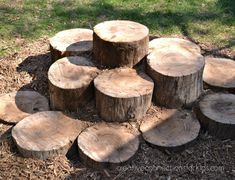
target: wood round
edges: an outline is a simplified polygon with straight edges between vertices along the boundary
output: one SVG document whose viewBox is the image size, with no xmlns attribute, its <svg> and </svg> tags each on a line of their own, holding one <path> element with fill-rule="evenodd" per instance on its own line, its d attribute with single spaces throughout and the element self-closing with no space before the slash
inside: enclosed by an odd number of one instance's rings
<svg viewBox="0 0 235 180">
<path fill-rule="evenodd" d="M 79 135 L 77 140 L 78 144 L 79 153 L 80 157 L 84 164 L 94 168 L 109 168 L 113 166 L 121 164 L 125 162 L 135 155 L 138 149 L 139 145 L 139 141 L 138 134 L 132 130 L 124 126 L 119 125 L 103 124 L 97 124 L 90 127 L 85 130 Z"/>
<path fill-rule="evenodd" d="M 151 104 L 152 95 L 154 86 L 154 84 L 150 77 L 143 73 L 137 73 L 136 70 L 128 68 L 121 68 L 119 69 L 109 70 L 104 72 L 95 78 L 94 83 L 96 91 L 96 106 L 102 118 L 108 121 L 125 121 L 131 119 L 139 119 L 143 117 L 146 113 Z"/>
<path fill-rule="evenodd" d="M 84 105 L 92 99 L 94 95 L 93 79 L 98 75 L 99 71 L 89 59 L 84 57 L 78 56 L 72 56 L 70 57 L 65 57 L 59 60 L 52 64 L 48 72 L 49 86 L 50 100 L 52 109 L 61 110 L 66 110 L 76 112 L 80 107 Z"/>
<path fill-rule="evenodd" d="M 183 150 L 186 147 L 198 137 L 200 129 L 200 124 L 196 118 L 195 118 L 191 112 L 185 110 L 169 109 L 161 109 L 159 107 L 155 116 L 149 117 L 144 118 L 140 126 L 140 130 L 145 141 L 155 146 L 165 149 L 175 151 Z"/>
<path fill-rule="evenodd" d="M 147 62 L 146 71 L 155 82 L 154 100 L 157 104 L 165 106 L 171 108 L 177 108 L 183 106 L 191 106 L 194 101 L 199 97 L 203 89 L 203 82 L 202 77 L 205 61 L 204 63 L 204 58 L 200 54 L 192 53 L 186 50 L 182 49 L 178 51 L 169 47 L 170 48 L 163 48 L 155 51 L 147 56 Z"/>
<path fill-rule="evenodd" d="M 83 121 L 73 119 L 58 111 L 46 111 L 44 112 L 39 112 L 25 118 L 16 125 L 12 130 L 12 136 L 20 152 L 24 157 L 28 157 L 42 159 L 46 159 L 55 155 L 62 154 L 66 154 L 69 148 L 75 140 L 81 131 L 86 128 Z"/>
<path fill-rule="evenodd" d="M 151 53 L 157 50 L 164 48 L 172 48 L 179 51 L 182 49 L 187 50 L 193 53 L 201 53 L 200 47 L 194 43 L 188 40 L 177 38 L 158 38 L 151 40 L 149 43 L 149 53 Z"/>
<path fill-rule="evenodd" d="M 99 24 L 94 27 L 93 42 L 93 50 L 94 56 L 97 61 L 101 66 L 105 66 L 113 68 L 116 67 L 121 67 L 123 66 L 132 67 L 140 61 L 146 55 L 148 51 L 149 35 L 149 31 L 147 27 L 141 24 L 135 22 L 123 20 L 116 20 L 112 21 L 106 21 Z"/>
<path fill-rule="evenodd" d="M 209 87 L 226 90 L 233 92 L 235 92 L 235 61 L 230 59 L 220 58 L 206 57 L 205 59 L 206 65 L 205 63 L 205 68 L 203 74 L 203 80 Z"/>
<path fill-rule="evenodd" d="M 49 106 L 48 101 L 45 97 L 38 93 L 34 91 L 16 91 L 18 92 L 13 92 L 5 94 L 0 95 L 0 120 L 1 120 L 6 123 L 15 124 L 22 120 L 24 118 L 34 113 L 42 111 L 46 111 L 49 110 Z"/>
<path fill-rule="evenodd" d="M 93 31 L 89 29 L 75 28 L 77 29 L 70 29 L 58 32 L 56 35 L 49 39 L 50 45 L 50 49 L 52 58 L 52 62 L 53 62 L 63 57 L 79 55 L 92 51 L 93 43 Z"/>
<path fill-rule="evenodd" d="M 199 105 L 197 112 L 197 115 L 204 128 L 204 129 L 208 130 L 210 134 L 222 139 L 235 139 L 235 95 L 233 94 L 215 93 L 213 94 L 209 94 L 205 96 L 200 100 Z"/>
</svg>

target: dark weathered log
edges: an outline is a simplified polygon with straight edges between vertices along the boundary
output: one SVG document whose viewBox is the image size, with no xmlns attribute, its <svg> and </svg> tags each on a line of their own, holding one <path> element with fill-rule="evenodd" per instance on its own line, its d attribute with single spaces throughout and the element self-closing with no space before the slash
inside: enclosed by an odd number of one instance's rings
<svg viewBox="0 0 235 180">
<path fill-rule="evenodd" d="M 114 21 L 106 21 L 97 25 L 94 27 L 93 42 L 93 50 L 94 56 L 97 61 L 100 65 L 114 68 L 115 67 L 120 67 L 125 66 L 132 67 L 136 64 L 146 55 L 148 51 L 149 36 L 149 31 L 147 27 L 141 24 L 131 21 L 118 20 Z"/>
<path fill-rule="evenodd" d="M 75 140 L 81 131 L 87 127 L 83 121 L 73 119 L 58 111 L 46 111 L 44 112 L 39 112 L 25 118 L 16 125 L 12 130 L 12 136 L 14 141 L 15 141 L 20 153 L 25 157 L 28 157 L 42 159 L 46 159 L 49 157 L 60 154 L 66 154 L 69 148 Z"/>
<path fill-rule="evenodd" d="M 14 92 L 0 95 L 0 120 L 7 123 L 15 124 L 22 120 L 24 118 L 34 113 L 42 111 L 46 111 L 49 110 L 49 106 L 48 101 L 45 97 L 38 93 L 34 91 L 16 91 L 18 92 Z"/>
<path fill-rule="evenodd" d="M 89 102 L 94 96 L 93 79 L 97 76 L 99 71 L 89 59 L 84 57 L 76 56 L 72 56 L 70 57 L 65 57 L 55 62 L 50 68 L 48 72 L 49 86 L 50 100 L 50 104 L 52 109 L 61 110 L 66 110 L 76 112 L 82 106 Z"/>
<path fill-rule="evenodd" d="M 146 74 L 142 73 L 137 73 L 136 70 L 128 68 L 122 68 L 120 69 L 109 70 L 104 72 L 95 78 L 94 83 L 96 91 L 96 106 L 100 115 L 104 120 L 109 121 L 125 121 L 131 119 L 139 119 L 143 117 L 150 106 L 151 102 L 154 84 L 152 80 Z"/>
</svg>

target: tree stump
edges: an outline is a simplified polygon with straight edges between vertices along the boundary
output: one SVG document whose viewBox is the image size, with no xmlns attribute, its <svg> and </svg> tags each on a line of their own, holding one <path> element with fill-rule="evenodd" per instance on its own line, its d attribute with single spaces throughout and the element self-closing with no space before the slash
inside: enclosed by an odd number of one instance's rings
<svg viewBox="0 0 235 180">
<path fill-rule="evenodd" d="M 155 116 L 149 117 L 144 118 L 140 126 L 140 130 L 145 141 L 152 145 L 161 148 L 159 149 L 164 149 L 172 151 L 180 151 L 184 149 L 194 141 L 198 137 L 200 129 L 200 124 L 196 118 L 195 118 L 191 112 L 185 110 L 169 109 L 163 109 L 157 108 L 157 112 Z"/>
<path fill-rule="evenodd" d="M 201 123 L 204 129 L 208 130 L 209 134 L 210 134 L 222 139 L 235 139 L 235 95 L 231 94 L 216 93 L 212 94 L 209 94 L 205 96 L 201 99 L 197 108 L 196 111 L 197 116 Z"/>
<path fill-rule="evenodd" d="M 203 89 L 203 82 L 202 77 L 204 66 L 204 59 L 201 55 L 187 51 L 182 49 L 179 51 L 170 48 L 163 48 L 155 51 L 147 56 L 147 60 L 146 71 L 151 77 L 155 83 L 155 87 L 153 97 L 156 104 L 162 105 L 171 108 L 177 108 L 183 106 L 191 106 L 194 101 L 199 97 Z"/>
<path fill-rule="evenodd" d="M 96 91 L 96 106 L 98 111 L 103 119 L 107 121 L 125 121 L 131 119 L 139 119 L 143 117 L 150 106 L 151 102 L 154 84 L 152 80 L 146 74 L 142 73 L 137 73 L 134 69 L 126 68 L 121 68 L 119 69 L 109 70 L 104 72 L 95 78 L 94 83 Z"/>
<path fill-rule="evenodd" d="M 132 157 L 134 156 L 138 149 L 139 145 L 139 141 L 138 134 L 124 126 L 119 125 L 101 124 L 97 124 L 86 129 L 79 135 L 77 140 L 78 144 L 79 153 L 80 157 L 84 164 L 91 167 L 96 168 L 110 168 L 124 163 Z"/>
<path fill-rule="evenodd" d="M 70 57 L 65 57 L 53 63 L 48 72 L 49 86 L 50 101 L 52 109 L 59 110 L 77 112 L 80 107 L 88 103 L 94 96 L 94 90 L 93 79 L 97 76 L 99 71 L 89 59 L 84 57 L 76 56 L 72 56 Z"/>
<path fill-rule="evenodd" d="M 97 25 L 94 27 L 93 42 L 93 50 L 94 56 L 98 63 L 103 66 L 112 67 L 110 68 L 126 66 L 128 67 L 132 67 L 140 61 L 146 55 L 148 51 L 149 36 L 149 31 L 147 27 L 141 24 L 135 22 L 122 20 L 117 20 L 113 21 L 106 21 Z"/>
<path fill-rule="evenodd" d="M 12 130 L 12 136 L 20 152 L 24 157 L 28 157 L 42 159 L 46 159 L 55 155 L 62 154 L 66 154 L 69 148 L 75 140 L 81 131 L 87 127 L 82 121 L 73 119 L 58 111 L 46 111 L 44 112 L 39 112 L 25 118 L 16 125 Z"/>
<path fill-rule="evenodd" d="M 205 66 L 203 74 L 203 79 L 205 83 L 209 88 L 221 90 L 227 90 L 227 91 L 235 93 L 235 61 L 228 59 L 223 58 L 219 58 L 207 57 L 205 60 L 206 63 Z"/>
<path fill-rule="evenodd" d="M 179 50 L 180 51 L 181 49 L 191 51 L 189 52 L 196 53 L 201 53 L 200 47 L 194 43 L 188 40 L 177 38 L 158 38 L 151 40 L 149 43 L 149 53 L 151 53 L 157 50 L 164 48 L 174 48 Z"/>
<path fill-rule="evenodd" d="M 15 124 L 31 114 L 42 111 L 45 111 L 49 110 L 48 100 L 45 97 L 38 93 L 34 91 L 16 91 L 18 92 L 13 92 L 5 94 L 0 95 L 0 120 L 1 120 L 6 123 Z"/>
<path fill-rule="evenodd" d="M 78 28 L 74 29 L 71 29 L 62 31 L 56 34 L 56 35 L 49 39 L 52 62 L 54 62 L 59 59 L 63 57 L 81 55 L 85 53 L 93 51 L 92 50 L 93 42 L 93 31 L 89 29 L 85 29 Z"/>
</svg>

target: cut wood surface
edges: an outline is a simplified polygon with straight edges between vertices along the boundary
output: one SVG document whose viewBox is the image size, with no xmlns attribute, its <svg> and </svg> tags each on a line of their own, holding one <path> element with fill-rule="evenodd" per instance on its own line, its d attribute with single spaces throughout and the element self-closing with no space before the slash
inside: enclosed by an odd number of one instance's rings
<svg viewBox="0 0 235 180">
<path fill-rule="evenodd" d="M 131 119 L 139 119 L 143 117 L 150 106 L 151 102 L 154 84 L 150 77 L 143 73 L 137 73 L 136 70 L 128 68 L 119 68 L 121 69 L 108 70 L 104 72 L 95 78 L 94 83 L 96 91 L 96 106 L 102 118 L 103 118 L 107 121 L 125 121 Z"/>
<path fill-rule="evenodd" d="M 155 146 L 169 150 L 177 151 L 183 149 L 197 138 L 199 134 L 200 128 L 200 124 L 196 118 L 195 118 L 191 112 L 185 110 L 169 109 L 164 109 L 158 108 L 155 116 L 148 117 L 144 118 L 140 126 L 140 130 L 144 139 L 149 143 Z"/>
<path fill-rule="evenodd" d="M 169 47 L 170 48 L 163 48 L 155 51 L 147 56 L 147 60 L 146 71 L 155 83 L 154 98 L 154 100 L 157 104 L 172 108 L 175 108 L 183 106 L 191 106 L 194 101 L 199 97 L 203 89 L 203 83 L 202 76 L 205 62 L 203 57 L 199 54 L 190 52 L 182 49 L 178 51 Z"/>
<path fill-rule="evenodd" d="M 49 106 L 48 101 L 45 97 L 38 93 L 34 91 L 16 91 L 18 92 L 13 92 L 5 94 L 0 95 L 0 118 L 3 122 L 15 124 L 22 120 L 24 118 L 34 113 L 42 111 L 46 111 L 49 110 Z"/>
<path fill-rule="evenodd" d="M 16 125 L 12 130 L 12 136 L 20 152 L 24 157 L 28 157 L 42 159 L 46 159 L 49 157 L 60 154 L 66 154 L 69 148 L 81 131 L 87 127 L 82 121 L 73 119 L 58 111 L 46 111 L 44 112 L 39 112 L 25 118 Z"/>
<path fill-rule="evenodd" d="M 213 94 L 209 94 L 205 96 L 200 100 L 198 110 L 196 111 L 198 117 L 204 128 L 205 129 L 207 129 L 210 134 L 223 139 L 235 139 L 235 95 L 231 94 L 215 93 Z"/>
<path fill-rule="evenodd" d="M 135 155 L 137 151 L 139 146 L 139 142 L 138 133 L 126 127 L 121 125 L 101 124 L 97 124 L 84 130 L 79 136 L 77 140 L 80 158 L 82 159 L 83 163 L 91 167 L 98 168 L 109 168 L 112 166 L 121 164 L 125 162 Z"/>
<path fill-rule="evenodd" d="M 205 61 L 206 62 L 203 74 L 203 79 L 206 84 L 213 88 L 213 87 L 226 90 L 233 92 L 235 92 L 235 61 L 230 59 L 220 58 L 207 57 L 206 56 Z"/>
<path fill-rule="evenodd" d="M 91 100 L 94 94 L 93 79 L 97 76 L 99 71 L 89 59 L 84 57 L 78 56 L 72 56 L 70 57 L 65 57 L 53 63 L 48 72 L 49 85 L 50 101 L 52 109 L 73 111 L 76 112 L 80 107 L 84 105 Z"/>
<path fill-rule="evenodd" d="M 92 51 L 93 43 L 93 31 L 89 29 L 75 28 L 77 29 L 71 29 L 62 31 L 57 33 L 56 35 L 49 39 L 50 45 L 50 49 L 52 57 L 52 62 L 53 62 L 63 57 L 78 55 Z"/>
<path fill-rule="evenodd" d="M 94 56 L 97 61 L 100 65 L 114 68 L 115 67 L 120 67 L 125 66 L 132 67 L 140 61 L 148 52 L 149 35 L 149 31 L 147 27 L 141 24 L 135 22 L 123 20 L 116 20 L 112 21 L 106 21 L 97 25 L 94 28 L 93 41 L 93 48 Z"/>
<path fill-rule="evenodd" d="M 163 48 L 173 48 L 179 51 L 182 49 L 185 50 L 187 50 L 193 53 L 201 53 L 200 47 L 194 43 L 188 40 L 177 38 L 158 38 L 151 40 L 149 43 L 149 53 L 156 51 L 154 50 L 159 50 Z"/>
</svg>

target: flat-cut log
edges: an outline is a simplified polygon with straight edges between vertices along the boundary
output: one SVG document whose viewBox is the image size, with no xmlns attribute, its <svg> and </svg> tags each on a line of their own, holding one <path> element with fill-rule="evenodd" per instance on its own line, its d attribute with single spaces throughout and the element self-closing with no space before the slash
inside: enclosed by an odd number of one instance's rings
<svg viewBox="0 0 235 180">
<path fill-rule="evenodd" d="M 140 61 L 148 52 L 149 35 L 149 31 L 147 27 L 141 24 L 135 22 L 123 20 L 116 20 L 112 21 L 106 21 L 97 25 L 94 27 L 93 42 L 93 49 L 94 57 L 101 66 L 110 67 L 112 68 L 117 67 L 127 66 L 128 67 L 132 67 Z"/>
<path fill-rule="evenodd" d="M 40 159 L 46 159 L 55 155 L 61 154 L 65 155 L 72 144 L 81 131 L 86 128 L 85 123 L 79 120 L 74 119 L 58 111 L 46 111 L 44 112 L 39 112 L 25 118 L 16 125 L 12 130 L 12 136 L 17 146 L 20 153 L 25 157 Z"/>
<path fill-rule="evenodd" d="M 33 91 L 16 91 L 18 92 L 13 92 L 5 94 L 0 95 L 0 120 L 1 120 L 6 123 L 15 124 L 22 120 L 24 118 L 34 113 L 42 111 L 46 111 L 49 110 L 49 106 L 47 98 L 46 98 L 37 92 Z"/>
<path fill-rule="evenodd" d="M 95 78 L 94 83 L 96 91 L 96 106 L 100 115 L 104 120 L 109 121 L 126 121 L 132 119 L 141 119 L 146 113 L 151 104 L 152 95 L 153 91 L 154 84 L 150 77 L 143 73 L 137 73 L 136 70 L 128 68 L 118 68 L 120 69 L 109 70 L 105 71 L 101 74 Z"/>
<path fill-rule="evenodd" d="M 97 124 L 84 130 L 79 136 L 77 140 L 78 144 L 79 154 L 81 159 L 84 164 L 90 167 L 95 168 L 111 168 L 124 163 L 134 156 L 137 151 L 139 146 L 139 142 L 138 133 L 124 126 L 119 125 L 103 124 Z"/>
<path fill-rule="evenodd" d="M 77 29 L 70 29 L 58 32 L 56 35 L 49 39 L 50 45 L 51 56 L 52 62 L 62 58 L 62 57 L 73 56 L 81 55 L 92 52 L 93 40 L 93 31 L 89 29 L 75 28 Z"/>
<path fill-rule="evenodd" d="M 57 110 L 77 112 L 79 108 L 87 104 L 94 96 L 94 90 L 93 79 L 97 76 L 99 71 L 89 59 L 84 57 L 78 56 L 73 56 L 69 57 L 65 57 L 59 60 L 52 64 L 48 72 L 49 86 L 50 102 L 51 108 Z"/>
<path fill-rule="evenodd" d="M 165 109 L 157 108 L 155 116 L 151 116 L 144 118 L 140 126 L 140 130 L 142 133 L 142 135 L 146 142 L 163 150 L 164 149 L 172 151 L 180 151 L 185 149 L 189 145 L 198 137 L 200 129 L 200 124 L 198 120 L 194 117 L 192 113 L 186 110 L 169 109 Z"/>
</svg>

